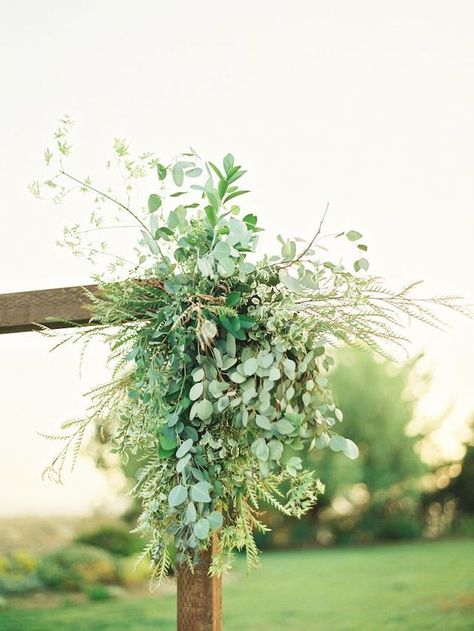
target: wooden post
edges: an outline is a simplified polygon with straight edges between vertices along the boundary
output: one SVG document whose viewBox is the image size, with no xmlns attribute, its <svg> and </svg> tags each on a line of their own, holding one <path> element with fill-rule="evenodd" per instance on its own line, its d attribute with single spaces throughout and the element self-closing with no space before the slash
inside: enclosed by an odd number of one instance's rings
<svg viewBox="0 0 474 631">
<path fill-rule="evenodd" d="M 201 560 L 192 573 L 186 565 L 179 566 L 177 570 L 177 631 L 222 631 L 222 577 L 210 577 L 208 572 L 213 552 L 218 544 L 217 537 L 213 536 L 211 547 L 201 553 Z"/>
<path fill-rule="evenodd" d="M 0 295 L 0 334 L 36 330 L 35 324 L 43 324 L 51 328 L 60 328 L 69 326 L 64 321 L 77 324 L 87 324 L 89 320 L 88 309 L 89 300 L 84 288 L 92 292 L 98 291 L 96 286 L 87 286 L 12 293 Z M 210 548 L 201 553 L 201 560 L 192 574 L 186 566 L 180 566 L 177 571 L 177 631 L 222 631 L 222 594 L 220 577 L 210 577 L 208 573 L 212 555 L 218 544 L 217 536 L 214 536 Z"/>
</svg>

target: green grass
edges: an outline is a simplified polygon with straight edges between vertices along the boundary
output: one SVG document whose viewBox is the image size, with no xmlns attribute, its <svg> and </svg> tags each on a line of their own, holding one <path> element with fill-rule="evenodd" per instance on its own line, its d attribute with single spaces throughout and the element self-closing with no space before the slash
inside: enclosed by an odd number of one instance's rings
<svg viewBox="0 0 474 631">
<path fill-rule="evenodd" d="M 262 569 L 246 577 L 242 560 L 238 561 L 236 570 L 224 589 L 224 631 L 240 631 L 383 630 L 451 630 L 474 629 L 474 546 L 472 540 L 429 542 L 344 549 L 271 553 L 264 554 Z M 53 629 L 99 631 L 144 631 L 150 629 L 169 631 L 175 629 L 175 599 L 173 595 L 159 593 L 155 596 L 109 602 L 66 606 L 58 609 L 28 610 L 7 610 L 0 614 L 0 630 L 49 631 Z"/>
</svg>

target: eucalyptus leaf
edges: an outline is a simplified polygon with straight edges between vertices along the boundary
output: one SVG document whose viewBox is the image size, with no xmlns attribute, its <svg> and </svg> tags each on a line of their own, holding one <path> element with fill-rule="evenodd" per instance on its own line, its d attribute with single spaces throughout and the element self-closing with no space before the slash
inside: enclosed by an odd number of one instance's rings
<svg viewBox="0 0 474 631">
<path fill-rule="evenodd" d="M 180 484 L 172 488 L 168 496 L 168 502 L 170 507 L 174 507 L 178 506 L 184 502 L 187 498 L 187 488 Z"/>
<path fill-rule="evenodd" d="M 243 371 L 246 376 L 250 376 L 255 374 L 257 372 L 258 366 L 258 360 L 252 357 L 247 360 L 243 365 Z"/>
<path fill-rule="evenodd" d="M 209 533 L 209 522 L 206 518 L 202 517 L 196 522 L 194 526 L 193 531 L 196 537 L 201 540 L 206 539 Z"/>
<path fill-rule="evenodd" d="M 276 381 L 280 379 L 281 377 L 281 373 L 279 369 L 275 367 L 272 367 L 267 378 L 271 381 Z"/>
<path fill-rule="evenodd" d="M 223 514 L 217 511 L 214 511 L 209 514 L 207 519 L 208 519 L 210 529 L 213 530 L 217 530 L 221 528 L 223 524 Z"/>
<path fill-rule="evenodd" d="M 196 382 L 202 381 L 204 377 L 204 370 L 201 368 L 197 368 L 199 369 L 194 370 L 192 374 L 193 380 Z"/>
<path fill-rule="evenodd" d="M 181 474 L 189 463 L 191 458 L 191 454 L 187 453 L 184 457 L 181 457 L 178 461 L 176 465 L 176 469 L 177 473 Z"/>
<path fill-rule="evenodd" d="M 194 505 L 191 501 L 187 506 L 183 521 L 184 521 L 185 524 L 189 524 L 195 522 L 197 517 L 197 513 Z"/>
<path fill-rule="evenodd" d="M 257 414 L 256 417 L 255 421 L 258 427 L 259 427 L 265 430 L 270 430 L 272 429 L 272 425 L 269 419 L 263 415 Z"/>
<path fill-rule="evenodd" d="M 191 388 L 189 393 L 189 397 L 191 401 L 195 401 L 200 398 L 203 393 L 204 388 L 203 385 L 202 381 L 195 383 Z"/>
<path fill-rule="evenodd" d="M 258 442 L 257 447 L 256 445 L 255 453 L 258 459 L 263 461 L 267 461 L 269 457 L 269 448 L 266 442 L 262 438 L 262 441 Z"/>
<path fill-rule="evenodd" d="M 193 445 L 193 440 L 189 438 L 182 443 L 178 449 L 176 453 L 176 458 L 181 458 L 187 454 L 192 447 Z"/>
<path fill-rule="evenodd" d="M 277 429 L 280 434 L 285 435 L 291 434 L 294 430 L 295 429 L 292 423 L 286 419 L 284 418 L 277 421 L 276 426 Z"/>
<path fill-rule="evenodd" d="M 362 234 L 359 232 L 355 230 L 351 230 L 346 233 L 346 237 L 351 241 L 356 241 L 362 238 Z"/>
<path fill-rule="evenodd" d="M 160 196 L 156 194 L 151 194 L 148 199 L 148 209 L 150 213 L 152 213 L 156 211 L 156 210 L 160 208 L 162 202 Z"/>
<path fill-rule="evenodd" d="M 198 502 L 207 503 L 211 502 L 211 498 L 209 494 L 209 490 L 211 486 L 207 481 L 201 481 L 191 487 L 190 492 L 191 499 Z"/>
<path fill-rule="evenodd" d="M 184 179 L 184 172 L 182 167 L 178 163 L 173 166 L 172 172 L 172 176 L 175 184 L 180 187 L 183 183 Z"/>
<path fill-rule="evenodd" d="M 357 446 L 353 441 L 349 439 L 345 439 L 345 444 L 343 450 L 344 455 L 350 459 L 353 460 L 358 458 L 359 454 L 359 450 Z"/>
<path fill-rule="evenodd" d="M 211 416 L 213 411 L 213 407 L 211 402 L 207 399 L 203 399 L 198 403 L 196 411 L 198 417 L 203 421 L 208 420 Z"/>
</svg>

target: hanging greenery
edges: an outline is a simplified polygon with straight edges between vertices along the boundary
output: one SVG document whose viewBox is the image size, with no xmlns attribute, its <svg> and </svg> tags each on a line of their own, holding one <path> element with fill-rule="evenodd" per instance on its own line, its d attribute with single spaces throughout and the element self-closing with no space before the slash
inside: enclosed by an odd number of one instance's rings
<svg viewBox="0 0 474 631">
<path fill-rule="evenodd" d="M 68 458 L 76 459 L 86 427 L 94 422 L 109 439 L 112 450 L 125 459 L 128 453 L 138 455 L 142 464 L 134 491 L 143 503 L 137 530 L 149 539 L 145 552 L 154 562 L 156 581 L 165 578 L 170 563 L 168 544 L 176 545 L 176 563 L 195 564 L 215 532 L 221 542 L 210 569 L 217 575 L 230 567 L 234 550 L 245 548 L 250 567 L 258 563 L 258 553 L 252 533 L 267 531 L 260 510 L 269 504 L 289 516 L 299 517 L 309 510 L 325 488 L 313 472 L 302 469 L 302 451 L 329 448 L 356 459 L 358 446 L 340 434 L 342 416 L 328 388 L 327 374 L 334 362 L 330 352 L 339 343 L 372 348 L 383 355 L 403 343 L 400 315 L 405 314 L 436 326 L 439 320 L 430 307 L 438 305 L 468 313 L 456 297 L 417 299 L 411 295 L 416 283 L 399 291 L 388 290 L 380 279 L 367 274 L 369 265 L 361 234 L 354 230 L 333 236 L 348 243 L 355 255 L 352 269 L 331 260 L 321 242 L 324 216 L 314 237 L 306 245 L 279 236 L 279 256 L 256 256 L 260 226 L 256 215 L 243 213 L 236 203 L 247 191 L 239 186 L 245 173 L 229 153 L 220 165 L 203 161 L 193 149 L 164 164 L 150 152 L 133 159 L 124 140 L 115 140 L 113 165 L 122 175 L 122 194 L 69 173 L 63 163 L 70 152 L 68 134 L 72 122 L 65 117 L 55 135 L 55 149 L 44 152 L 47 165 L 55 171 L 41 183 L 35 181 L 30 188 L 37 197 L 49 190 L 58 203 L 75 190 L 85 194 L 92 209 L 86 231 L 78 223 L 65 229 L 63 243 L 94 262 L 102 255 L 113 261 L 100 279 L 100 292 L 91 296 L 91 325 L 76 330 L 68 339 L 88 341 L 98 337 L 109 342 L 113 379 L 92 391 L 92 406 L 88 416 L 65 424 L 64 446 L 47 472 L 58 479 Z M 106 230 L 127 226 L 139 236 L 128 258 L 108 252 L 109 241 L 95 238 Z M 144 205 L 137 196 L 141 182 L 149 188 Z"/>
</svg>

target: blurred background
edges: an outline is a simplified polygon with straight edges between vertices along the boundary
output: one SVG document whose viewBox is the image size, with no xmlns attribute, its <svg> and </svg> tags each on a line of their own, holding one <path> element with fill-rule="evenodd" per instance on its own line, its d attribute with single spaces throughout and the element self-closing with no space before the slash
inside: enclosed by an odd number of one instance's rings
<svg viewBox="0 0 474 631">
<path fill-rule="evenodd" d="M 90 283 L 92 268 L 55 245 L 63 229 L 87 211 L 75 202 L 58 207 L 31 198 L 26 184 L 42 175 L 42 154 L 61 115 L 68 113 L 75 119 L 73 170 L 83 176 L 100 172 L 110 155 L 113 137 L 127 137 L 136 151 L 153 150 L 165 159 L 192 145 L 203 157 L 217 161 L 230 150 L 247 169 L 248 209 L 257 211 L 266 230 L 261 248 L 271 248 L 277 234 L 304 237 L 314 231 L 329 200 L 328 232 L 359 229 L 369 246 L 370 270 L 394 287 L 423 278 L 422 295 L 459 294 L 474 303 L 473 257 L 474 229 L 474 120 L 474 5 L 469 0 L 323 1 L 317 0 L 166 3 L 160 0 L 74 2 L 20 0 L 1 4 L 0 37 L 0 181 L 2 188 L 0 247 L 0 293 Z M 307 460 L 327 486 L 316 510 L 298 522 L 267 514 L 272 531 L 258 542 L 264 552 L 262 569 L 247 578 L 239 561 L 224 590 L 225 629 L 469 629 L 474 623 L 474 455 L 473 322 L 449 314 L 445 332 L 406 322 L 412 345 L 394 364 L 364 353 L 341 349 L 331 382 L 344 417 L 344 434 L 360 446 L 360 459 L 348 462 L 341 454 L 314 452 Z M 0 629 L 49 629 L 59 622 L 67 629 L 173 629 L 174 581 L 149 595 L 146 563 L 135 565 L 143 542 L 131 533 L 139 508 L 127 496 L 138 465 L 132 461 L 125 467 L 105 454 L 97 436 L 90 435 L 75 470 L 60 487 L 40 477 L 57 448 L 38 433 L 55 433 L 63 421 L 81 414 L 88 404 L 83 394 L 108 378 L 106 348 L 91 346 L 79 371 L 80 348 L 67 347 L 50 354 L 51 341 L 31 333 L 0 336 Z"/>
</svg>

